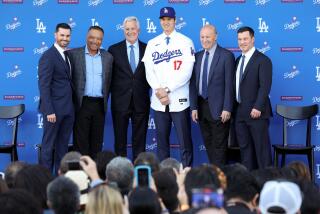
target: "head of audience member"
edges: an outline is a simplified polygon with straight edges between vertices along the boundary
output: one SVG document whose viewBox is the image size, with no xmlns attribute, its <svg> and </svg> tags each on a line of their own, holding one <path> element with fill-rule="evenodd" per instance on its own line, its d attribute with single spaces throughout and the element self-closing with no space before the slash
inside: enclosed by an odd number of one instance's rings
<svg viewBox="0 0 320 214">
<path fill-rule="evenodd" d="M 46 209 L 47 207 L 46 187 L 53 179 L 52 175 L 48 169 L 41 165 L 28 165 L 21 169 L 17 174 L 15 178 L 14 187 L 15 188 L 19 189 L 23 189 L 27 191 L 33 195 L 36 199 L 41 204 L 42 208 Z"/>
<path fill-rule="evenodd" d="M 224 171 L 226 175 L 227 179 L 227 187 L 224 195 L 227 202 L 231 202 L 235 203 L 237 202 L 244 203 L 252 210 L 257 207 L 257 200 L 259 195 L 260 189 L 256 180 L 252 174 L 248 171 L 246 167 L 240 164 L 233 164 L 224 167 Z"/>
<path fill-rule="evenodd" d="M 24 167 L 28 165 L 27 163 L 19 161 L 14 161 L 16 162 L 12 162 L 6 167 L 5 172 L 5 180 L 9 188 L 13 188 L 14 186 L 14 181 L 16 176 L 19 171 L 20 170 Z"/>
<path fill-rule="evenodd" d="M 160 167 L 160 163 L 159 160 L 155 154 L 151 152 L 141 152 L 137 157 L 134 162 L 134 166 L 143 165 L 147 165 L 151 167 L 152 174 L 153 173 L 159 171 Z"/>
<path fill-rule="evenodd" d="M 208 51 L 216 44 L 217 40 L 217 32 L 215 26 L 208 24 L 202 27 L 200 31 L 200 41 L 203 48 L 204 49 Z"/>
<path fill-rule="evenodd" d="M 225 209 L 211 208 L 205 208 L 203 209 L 202 209 L 196 212 L 196 214 L 228 214 Z"/>
<path fill-rule="evenodd" d="M 99 185 L 94 188 L 89 192 L 88 201 L 85 212 L 87 214 L 123 214 L 123 209 L 124 211 L 121 194 L 115 189 L 104 184 L 100 185 Z"/>
<path fill-rule="evenodd" d="M 0 177 L 0 194 L 5 192 L 9 190 L 9 189 L 6 182 L 4 182 L 6 181 L 2 179 L 4 178 Z"/>
<path fill-rule="evenodd" d="M 160 9 L 160 14 L 159 19 L 160 17 L 160 23 L 163 30 L 166 35 L 170 35 L 175 29 L 176 19 L 176 14 L 174 8 L 170 7 L 164 7 Z"/>
<path fill-rule="evenodd" d="M 7 214 L 41 214 L 43 213 L 40 204 L 33 195 L 29 193 L 25 190 L 19 189 L 11 189 L 8 191 L 0 194 L 0 213 Z"/>
<path fill-rule="evenodd" d="M 258 184 L 259 188 L 259 192 L 261 191 L 264 184 L 268 181 L 278 179 L 282 177 L 281 173 L 281 169 L 272 167 L 268 167 L 268 168 L 259 169 L 251 171 L 251 173 L 255 178 Z"/>
<path fill-rule="evenodd" d="M 295 214 L 300 213 L 300 207 L 302 203 L 302 195 L 300 189 L 298 185 L 292 182 L 283 180 L 273 180 L 271 181 L 267 181 L 264 185 L 260 195 L 259 206 L 260 210 L 262 214 L 277 214 L 281 213 L 286 214 Z"/>
<path fill-rule="evenodd" d="M 66 49 L 70 42 L 71 38 L 71 27 L 66 23 L 60 23 L 56 25 L 55 36 L 55 40 L 56 42 L 61 48 Z"/>
<path fill-rule="evenodd" d="M 157 190 L 157 192 L 166 208 L 168 209 L 170 213 L 174 212 L 175 210 L 176 212 L 179 207 L 179 201 L 177 196 L 179 189 L 178 185 L 176 181 L 176 176 L 172 168 L 166 168 L 162 169 L 158 172 L 154 173 L 153 176 Z"/>
<path fill-rule="evenodd" d="M 80 160 L 81 155 L 80 153 L 75 151 L 71 151 L 71 152 L 66 153 L 62 159 L 60 163 L 60 167 L 58 171 L 58 174 L 61 175 L 67 173 L 67 172 L 69 169 L 68 162 L 79 162 Z"/>
<path fill-rule="evenodd" d="M 88 29 L 87 36 L 87 41 L 86 43 L 89 54 L 94 56 L 95 55 L 98 53 L 102 44 L 103 39 L 104 35 L 104 29 L 99 26 L 92 26 Z"/>
<path fill-rule="evenodd" d="M 131 44 L 134 44 L 138 39 L 138 38 L 140 31 L 140 24 L 138 18 L 134 16 L 128 16 L 130 17 L 126 17 L 123 22 L 123 27 L 124 33 L 126 40 L 127 41 Z"/>
<path fill-rule="evenodd" d="M 300 210 L 301 210 L 301 214 L 316 214 L 320 213 L 320 194 L 319 187 L 315 184 L 309 181 L 305 180 L 304 181 L 300 181 L 299 185 L 301 190 L 303 194 L 303 199 L 302 204 Z"/>
<path fill-rule="evenodd" d="M 48 202 L 47 200 L 48 207 L 52 209 L 53 210 L 55 214 L 75 214 L 78 209 L 79 209 L 80 203 L 80 193 L 78 187 L 73 181 L 68 178 L 63 176 L 59 176 L 49 183 L 47 187 L 47 194 Z"/>
<path fill-rule="evenodd" d="M 95 160 L 96 163 L 99 176 L 102 180 L 105 180 L 106 178 L 106 167 L 109 162 L 114 158 L 116 157 L 116 154 L 114 152 L 110 151 L 102 151 L 98 153 Z"/>
<path fill-rule="evenodd" d="M 254 35 L 254 31 L 251 27 L 245 26 L 240 28 L 239 28 L 237 32 L 238 36 L 238 43 L 239 47 L 244 54 L 246 53 L 254 47 L 255 38 Z"/>
<path fill-rule="evenodd" d="M 296 174 L 298 179 L 300 180 L 304 180 L 311 181 L 311 177 L 310 172 L 306 165 L 303 162 L 299 161 L 295 161 L 288 164 L 287 167 L 293 170 Z"/>
<path fill-rule="evenodd" d="M 123 195 L 127 195 L 130 190 L 132 189 L 133 179 L 134 170 L 133 165 L 129 159 L 124 157 L 116 157 L 110 161 L 106 168 L 106 179 L 109 183 L 111 182 L 115 182 L 120 190 L 121 194 Z"/>
<path fill-rule="evenodd" d="M 132 190 L 129 195 L 129 210 L 130 214 L 139 214 L 143 213 L 154 214 L 160 214 L 162 210 L 158 196 L 152 189 L 145 187 L 137 187 Z"/>
<path fill-rule="evenodd" d="M 167 158 L 162 161 L 161 160 L 160 167 L 161 171 L 162 169 L 171 168 L 169 169 L 174 169 L 178 172 L 179 172 L 181 163 L 177 160 L 174 158 L 168 157 L 170 158 Z"/>
<path fill-rule="evenodd" d="M 191 207 L 192 203 L 192 189 L 199 188 L 214 188 L 212 189 L 222 188 L 218 175 L 211 165 L 205 164 L 204 164 L 197 167 L 192 168 L 186 175 L 184 183 L 185 189 L 188 199 L 189 206 Z"/>
</svg>

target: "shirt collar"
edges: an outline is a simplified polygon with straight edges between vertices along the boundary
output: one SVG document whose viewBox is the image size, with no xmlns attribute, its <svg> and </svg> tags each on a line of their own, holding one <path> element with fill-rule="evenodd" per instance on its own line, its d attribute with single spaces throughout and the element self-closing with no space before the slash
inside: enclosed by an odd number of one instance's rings
<svg viewBox="0 0 320 214">
<path fill-rule="evenodd" d="M 248 59 L 252 56 L 256 49 L 255 47 L 252 47 L 248 52 L 244 54 L 243 52 L 242 55 L 245 55 L 246 59 Z"/>
<path fill-rule="evenodd" d="M 173 38 L 177 33 L 175 29 L 170 35 L 168 35 L 163 32 L 162 35 L 163 39 L 164 38 L 168 37 Z"/>
<path fill-rule="evenodd" d="M 85 54 L 86 54 L 90 55 L 87 45 L 85 47 Z M 97 54 L 95 55 L 101 55 L 100 50 L 101 49 L 99 49 Z"/>
<path fill-rule="evenodd" d="M 216 43 L 208 50 L 204 50 L 207 51 L 209 52 L 209 55 L 213 55 L 214 54 L 217 47 L 217 43 Z"/>
<path fill-rule="evenodd" d="M 126 40 L 126 43 L 127 49 L 130 48 L 131 45 L 133 45 L 135 49 L 138 48 L 138 40 L 133 44 L 132 44 Z"/>
<path fill-rule="evenodd" d="M 64 49 L 56 43 L 54 43 L 55 48 L 61 53 L 65 53 L 63 52 L 67 49 Z"/>
</svg>

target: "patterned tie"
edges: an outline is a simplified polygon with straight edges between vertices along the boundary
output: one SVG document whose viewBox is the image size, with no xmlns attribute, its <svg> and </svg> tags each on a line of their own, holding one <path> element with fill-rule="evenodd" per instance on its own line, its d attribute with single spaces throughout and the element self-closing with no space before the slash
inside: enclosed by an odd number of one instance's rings
<svg viewBox="0 0 320 214">
<path fill-rule="evenodd" d="M 166 44 L 168 45 L 170 41 L 170 37 L 166 37 Z"/>
<path fill-rule="evenodd" d="M 203 99 L 207 99 L 208 95 L 207 94 L 207 85 L 208 69 L 208 64 L 209 52 L 207 51 L 205 51 L 205 58 L 203 67 L 202 78 L 202 86 L 201 97 L 202 95 Z"/>
<path fill-rule="evenodd" d="M 242 61 L 240 66 L 239 81 L 238 90 L 237 99 L 238 103 L 241 103 L 240 90 L 240 85 L 242 78 L 244 70 L 244 67 L 245 55 L 242 55 Z"/>
<path fill-rule="evenodd" d="M 136 66 L 135 57 L 134 50 L 134 46 L 132 45 L 130 45 L 131 50 L 130 51 L 130 64 L 133 74 L 135 72 Z"/>
<path fill-rule="evenodd" d="M 65 61 L 67 65 L 69 74 L 71 73 L 71 70 L 69 62 L 68 57 L 67 51 L 65 51 L 63 52 L 65 57 Z"/>
</svg>

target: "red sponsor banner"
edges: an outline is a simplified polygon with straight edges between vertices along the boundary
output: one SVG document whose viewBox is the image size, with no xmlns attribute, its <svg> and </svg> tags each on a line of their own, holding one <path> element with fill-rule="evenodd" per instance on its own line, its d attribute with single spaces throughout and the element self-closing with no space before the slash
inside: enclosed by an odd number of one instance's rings
<svg viewBox="0 0 320 214">
<path fill-rule="evenodd" d="M 3 95 L 3 99 L 6 100 L 24 100 L 25 98 L 25 96 L 23 95 Z"/>
<path fill-rule="evenodd" d="M 303 98 L 303 96 L 282 96 L 281 95 L 280 100 L 291 101 L 301 101 Z"/>
<path fill-rule="evenodd" d="M 189 0 L 168 0 L 168 3 L 189 3 Z"/>
<path fill-rule="evenodd" d="M 2 0 L 2 3 L 5 4 L 23 4 L 23 0 Z"/>
<path fill-rule="evenodd" d="M 26 143 L 27 142 L 17 142 L 17 147 L 25 147 Z M 12 145 L 12 142 L 4 142 L 4 145 Z"/>
<path fill-rule="evenodd" d="M 241 49 L 237 47 L 227 47 L 226 49 L 232 52 L 241 52 Z"/>
<path fill-rule="evenodd" d="M 282 3 L 303 3 L 303 0 L 281 0 Z"/>
<path fill-rule="evenodd" d="M 79 4 L 79 0 L 57 0 L 58 4 Z"/>
<path fill-rule="evenodd" d="M 24 52 L 24 47 L 3 47 L 3 52 Z"/>
<path fill-rule="evenodd" d="M 303 51 L 303 47 L 281 47 L 280 50 L 282 52 L 302 52 Z"/>
<path fill-rule="evenodd" d="M 133 4 L 134 2 L 134 0 L 113 0 L 113 4 Z"/>
<path fill-rule="evenodd" d="M 224 3 L 246 3 L 246 0 L 224 0 Z"/>
</svg>

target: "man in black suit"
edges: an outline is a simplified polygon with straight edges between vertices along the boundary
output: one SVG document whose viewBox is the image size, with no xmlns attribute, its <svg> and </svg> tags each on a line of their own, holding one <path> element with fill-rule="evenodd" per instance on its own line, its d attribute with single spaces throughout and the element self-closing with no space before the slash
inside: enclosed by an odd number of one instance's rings
<svg viewBox="0 0 320 214">
<path fill-rule="evenodd" d="M 60 162 L 62 158 L 68 150 L 68 144 L 72 130 L 74 119 L 74 109 L 72 101 L 72 86 L 69 60 L 64 53 L 71 39 L 71 29 L 69 25 L 65 23 L 61 23 L 56 26 L 55 39 L 54 45 L 43 54 L 39 60 L 38 73 L 39 78 L 38 83 L 40 94 L 40 100 L 39 109 L 43 116 L 43 135 L 41 149 L 41 156 L 40 163 L 52 171 L 54 168 L 56 175 L 60 166 Z"/>
<path fill-rule="evenodd" d="M 111 82 L 112 66 L 113 58 L 111 54 L 104 50 L 100 49 L 105 31 L 100 26 L 92 26 L 88 29 L 86 46 L 68 51 L 72 67 L 72 80 L 75 90 L 75 94 L 74 98 L 76 114 L 74 129 L 74 143 L 75 149 L 83 155 L 89 155 L 94 159 L 98 152 L 102 151 L 105 118 L 105 114 L 107 109 L 107 103 L 109 95 L 109 90 Z"/>
<path fill-rule="evenodd" d="M 269 136 L 269 117 L 272 116 L 272 110 L 269 97 L 272 81 L 272 63 L 270 59 L 255 48 L 254 45 L 255 38 L 253 29 L 249 27 L 243 27 L 238 30 L 238 45 L 242 52 L 236 61 L 237 68 L 236 73 L 236 77 L 234 82 L 236 98 L 235 125 L 237 140 L 240 148 L 242 163 L 250 170 L 258 168 L 264 168 L 271 165 L 271 148 Z"/>
<path fill-rule="evenodd" d="M 199 121 L 199 123 L 202 134 L 208 157 L 210 163 L 220 166 L 225 164 L 226 160 L 227 140 L 229 132 L 231 112 L 232 111 L 234 99 L 233 84 L 235 61 L 233 54 L 229 51 L 219 46 L 216 41 L 217 39 L 217 35 L 216 28 L 211 25 L 205 25 L 200 32 L 200 37 L 201 45 L 205 49 L 195 54 L 196 60 L 190 85 L 190 98 L 192 114 L 192 120 L 195 122 Z"/>
<path fill-rule="evenodd" d="M 127 157 L 127 131 L 130 118 L 131 119 L 132 129 L 132 135 L 131 139 L 132 145 L 133 161 L 140 153 L 145 151 L 150 105 L 149 91 L 150 87 L 146 80 L 144 63 L 141 60 L 145 52 L 146 44 L 138 40 L 138 36 L 140 32 L 140 26 L 137 18 L 132 16 L 124 18 L 123 27 L 125 39 L 124 40 L 111 46 L 108 51 L 114 56 L 113 68 L 113 72 L 111 84 L 111 107 L 115 140 L 114 148 L 117 155 L 123 156 Z"/>
</svg>

